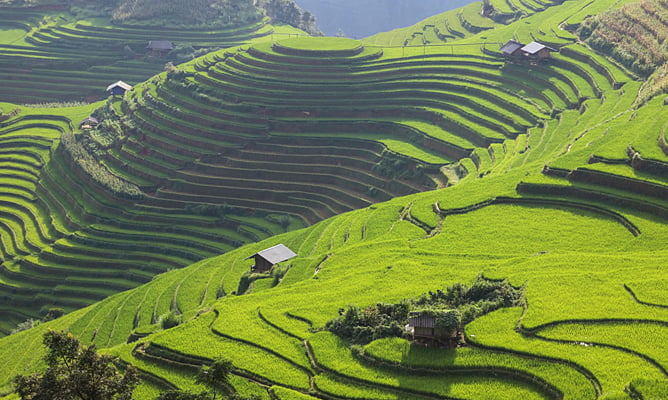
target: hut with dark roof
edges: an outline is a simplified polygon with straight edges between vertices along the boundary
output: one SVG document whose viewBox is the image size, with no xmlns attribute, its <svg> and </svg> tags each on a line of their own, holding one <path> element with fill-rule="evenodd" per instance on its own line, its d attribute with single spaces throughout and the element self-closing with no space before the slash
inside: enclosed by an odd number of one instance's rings
<svg viewBox="0 0 668 400">
<path fill-rule="evenodd" d="M 166 55 L 175 48 L 171 41 L 157 40 L 151 40 L 146 47 L 148 51 L 149 55 L 157 57 L 162 57 Z"/>
<path fill-rule="evenodd" d="M 112 95 L 116 96 L 117 95 L 124 95 L 126 91 L 131 90 L 132 86 L 122 81 L 118 81 L 118 82 L 112 84 L 107 87 L 106 91 L 110 91 Z"/>
<path fill-rule="evenodd" d="M 511 59 L 518 57 L 522 55 L 521 49 L 525 46 L 524 44 L 512 39 L 502 46 L 500 50 L 504 57 Z"/>
<path fill-rule="evenodd" d="M 410 312 L 409 320 L 406 329 L 411 335 L 414 342 L 425 345 L 438 347 L 443 346 L 450 348 L 456 348 L 462 337 L 462 332 L 459 325 L 452 327 L 439 326 L 436 315 L 432 313 L 424 311 Z M 457 313 L 455 309 L 448 312 Z"/>
<path fill-rule="evenodd" d="M 79 128 L 82 129 L 92 129 L 97 127 L 99 123 L 99 121 L 95 118 L 91 116 L 90 116 L 82 120 L 79 124 Z"/>
<path fill-rule="evenodd" d="M 271 270 L 275 264 L 288 260 L 297 256 L 297 254 L 295 253 L 286 246 L 282 244 L 277 245 L 259 252 L 246 258 L 247 259 L 254 258 L 255 264 L 251 267 L 251 271 L 258 273 L 266 272 Z"/>
</svg>

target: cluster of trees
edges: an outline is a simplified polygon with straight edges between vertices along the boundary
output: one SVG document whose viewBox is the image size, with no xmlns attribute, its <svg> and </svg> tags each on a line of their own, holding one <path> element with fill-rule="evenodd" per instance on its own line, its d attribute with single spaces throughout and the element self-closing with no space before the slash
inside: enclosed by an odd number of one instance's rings
<svg viewBox="0 0 668 400">
<path fill-rule="evenodd" d="M 312 35 L 322 35 L 316 25 L 316 20 L 314 15 L 308 11 L 304 11 L 292 0 L 259 0 L 258 4 L 273 21 L 288 24 L 303 30 Z"/>
<path fill-rule="evenodd" d="M 377 303 L 363 308 L 352 306 L 339 310 L 339 316 L 327 322 L 325 329 L 352 343 L 359 344 L 365 344 L 377 339 L 388 337 L 402 337 L 411 312 L 424 312 L 435 317 L 437 328 L 454 329 L 465 324 L 482 315 L 503 307 L 521 306 L 524 300 L 523 290 L 512 286 L 508 281 L 495 281 L 478 276 L 470 286 L 461 283 L 457 283 L 445 289 L 427 293 L 415 299 L 408 299 L 396 304 Z"/>
<path fill-rule="evenodd" d="M 94 345 L 85 346 L 74 335 L 65 332 L 49 331 L 44 335 L 43 342 L 47 349 L 44 360 L 48 368 L 42 373 L 16 376 L 13 381 L 16 392 L 22 400 L 131 400 L 133 391 L 141 381 L 137 369 L 130 365 L 122 366 L 115 357 L 98 354 Z M 215 359 L 210 365 L 203 365 L 196 375 L 195 382 L 208 386 L 211 390 L 199 393 L 184 391 L 169 391 L 158 396 L 155 400 L 214 400 L 218 399 L 241 400 L 246 399 L 230 391 L 224 397 L 220 388 L 229 388 L 229 378 L 234 369 L 232 362 L 223 358 Z"/>
</svg>

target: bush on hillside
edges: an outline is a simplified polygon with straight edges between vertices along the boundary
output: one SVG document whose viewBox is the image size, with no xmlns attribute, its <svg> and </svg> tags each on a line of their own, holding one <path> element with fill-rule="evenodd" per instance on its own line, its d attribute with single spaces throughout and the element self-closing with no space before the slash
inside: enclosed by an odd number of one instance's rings
<svg viewBox="0 0 668 400">
<path fill-rule="evenodd" d="M 338 336 L 355 343 L 365 344 L 377 339 L 389 337 L 401 337 L 404 331 L 404 326 L 408 319 L 410 307 L 408 303 L 391 304 L 383 303 L 378 303 L 365 308 L 361 308 L 354 306 L 348 306 L 348 309 L 339 309 L 339 317 L 327 322 L 325 328 Z"/>
<path fill-rule="evenodd" d="M 74 162 L 83 169 L 88 176 L 95 182 L 120 197 L 131 199 L 141 199 L 143 195 L 142 191 L 135 185 L 128 182 L 113 174 L 81 145 L 73 134 L 70 133 L 61 135 L 61 143 L 65 152 L 71 159 Z"/>
<path fill-rule="evenodd" d="M 181 321 L 181 316 L 172 311 L 161 319 L 161 325 L 162 329 L 169 329 L 174 327 L 180 325 Z"/>
<path fill-rule="evenodd" d="M 388 337 L 402 337 L 405 333 L 404 327 L 409 321 L 410 312 L 422 312 L 435 317 L 437 328 L 453 330 L 472 321 L 476 318 L 490 312 L 503 307 L 523 306 L 524 297 L 522 289 L 513 287 L 507 280 L 499 281 L 491 280 L 478 276 L 471 286 L 460 283 L 456 283 L 443 290 L 428 293 L 414 299 L 405 300 L 396 304 L 379 303 L 362 308 L 352 305 L 345 309 L 340 309 L 338 317 L 327 322 L 325 329 L 352 343 L 359 344 L 365 344 L 377 339 Z"/>
</svg>

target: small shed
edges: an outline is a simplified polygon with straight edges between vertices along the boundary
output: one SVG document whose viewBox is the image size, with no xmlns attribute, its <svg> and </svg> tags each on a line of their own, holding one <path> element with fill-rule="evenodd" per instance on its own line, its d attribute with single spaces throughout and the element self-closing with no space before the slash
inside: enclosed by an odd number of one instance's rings
<svg viewBox="0 0 668 400">
<path fill-rule="evenodd" d="M 174 49 L 173 42 L 169 41 L 159 40 L 152 40 L 147 43 L 146 49 L 148 50 L 149 55 L 160 57 L 164 56 L 168 53 Z"/>
<path fill-rule="evenodd" d="M 558 51 L 541 43 L 534 41 L 521 48 L 521 52 L 527 57 L 532 60 L 543 60 L 549 58 L 551 52 L 555 52 Z"/>
<path fill-rule="evenodd" d="M 459 326 L 452 328 L 447 328 L 439 327 L 435 316 L 427 312 L 411 312 L 408 325 L 406 327 L 407 331 L 411 334 L 414 342 L 426 345 L 437 346 L 445 346 L 449 348 L 456 348 L 462 336 L 462 332 Z"/>
<path fill-rule="evenodd" d="M 122 81 L 118 81 L 118 82 L 112 84 L 107 87 L 106 91 L 110 91 L 112 95 L 116 96 L 117 95 L 124 95 L 126 91 L 131 90 L 132 86 Z"/>
<path fill-rule="evenodd" d="M 500 50 L 503 55 L 507 58 L 514 58 L 522 55 L 521 49 L 525 46 L 524 44 L 512 39 L 502 46 Z"/>
<path fill-rule="evenodd" d="M 284 261 L 286 261 L 297 256 L 297 254 L 295 253 L 286 246 L 282 244 L 277 245 L 259 252 L 246 258 L 247 259 L 254 258 L 255 264 L 251 267 L 251 271 L 260 273 L 270 271 L 274 265 Z"/>
<path fill-rule="evenodd" d="M 95 118 L 91 116 L 86 118 L 79 123 L 79 128 L 82 129 L 93 129 L 97 127 L 99 123 L 99 121 Z"/>
</svg>

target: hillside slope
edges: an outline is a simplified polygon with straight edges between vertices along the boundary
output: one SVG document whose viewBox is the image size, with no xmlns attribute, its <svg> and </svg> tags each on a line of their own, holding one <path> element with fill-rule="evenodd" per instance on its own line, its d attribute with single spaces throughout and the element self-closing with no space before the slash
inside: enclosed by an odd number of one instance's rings
<svg viewBox="0 0 668 400">
<path fill-rule="evenodd" d="M 59 5 L 24 7 L 0 5 L 0 99 L 14 103 L 91 102 L 106 98 L 108 85 L 121 80 L 132 85 L 139 83 L 162 71 L 168 62 L 177 64 L 214 50 L 231 47 L 259 40 L 268 40 L 274 35 L 278 36 L 303 33 L 299 30 L 279 23 L 272 25 L 270 19 L 254 8 L 253 16 L 221 25 L 189 25 L 183 20 L 178 25 L 148 14 L 134 24 L 127 21 L 112 21 L 107 9 L 88 4 L 86 9 L 66 7 L 67 1 Z M 148 49 L 149 41 L 169 41 L 173 48 L 161 52 Z M 157 7 L 150 7 L 153 2 L 145 2 L 134 11 L 148 7 L 155 11 Z M 168 13 L 172 18 L 175 11 L 172 6 Z"/>
<path fill-rule="evenodd" d="M 47 329 L 65 329 L 141 368 L 145 380 L 136 397 L 146 400 L 171 387 L 198 389 L 192 383 L 197 366 L 223 354 L 237 366 L 233 383 L 239 392 L 273 399 L 326 398 L 349 399 L 577 399 L 659 397 L 667 390 L 668 296 L 666 285 L 668 198 L 668 158 L 664 134 L 668 121 L 663 94 L 640 104 L 635 102 L 643 84 L 602 56 L 576 42 L 574 35 L 560 28 L 577 26 L 587 15 L 604 11 L 618 2 L 598 1 L 583 9 L 579 2 L 567 1 L 517 21 L 462 38 L 453 47 L 395 48 L 328 39 L 298 39 L 216 53 L 148 82 L 111 106 L 121 122 L 134 121 L 137 129 L 110 151 L 109 166 L 120 165 L 134 152 L 135 169 L 110 168 L 146 192 L 141 180 L 173 185 L 155 193 L 166 210 L 186 198 L 190 177 L 175 185 L 175 178 L 155 173 L 168 171 L 180 159 L 180 173 L 205 179 L 211 193 L 231 192 L 230 177 L 212 175 L 249 161 L 256 145 L 282 165 L 295 163 L 308 172 L 325 163 L 305 161 L 337 149 L 382 144 L 397 160 L 413 159 L 423 171 L 432 156 L 449 157 L 432 176 L 456 185 L 397 198 L 324 220 L 308 228 L 283 234 L 157 277 L 149 283 L 30 330 L 0 339 L 2 390 L 9 394 L 11 375 L 37 369 L 41 334 Z M 398 301 L 436 291 L 456 282 L 469 283 L 479 275 L 525 287 L 526 306 L 486 314 L 465 327 L 467 347 L 451 350 L 413 348 L 402 340 L 379 340 L 354 351 L 331 333 L 317 331 L 346 306 Z M 524 42 L 538 36 L 561 50 L 543 65 L 505 63 L 496 45 L 513 37 Z M 253 263 L 245 257 L 282 242 L 299 254 L 272 274 L 257 276 L 243 296 L 238 284 Z M 253 139 L 242 147 L 188 131 L 199 117 L 250 128 L 245 135 L 225 133 L 231 143 Z M 2 226 L 9 243 L 25 243 L 11 232 L 26 231 L 15 218 Z M 161 331 L 159 321 L 171 314 L 181 315 L 182 325 Z M 110 211 L 91 213 L 111 233 Z M 330 171 L 349 171 L 353 160 L 330 164 Z M 14 277 L 6 276 L 3 286 L 10 297 Z M 307 191 L 303 188 L 297 204 L 306 205 Z M 111 196 L 104 205 L 119 204 Z"/>
</svg>

